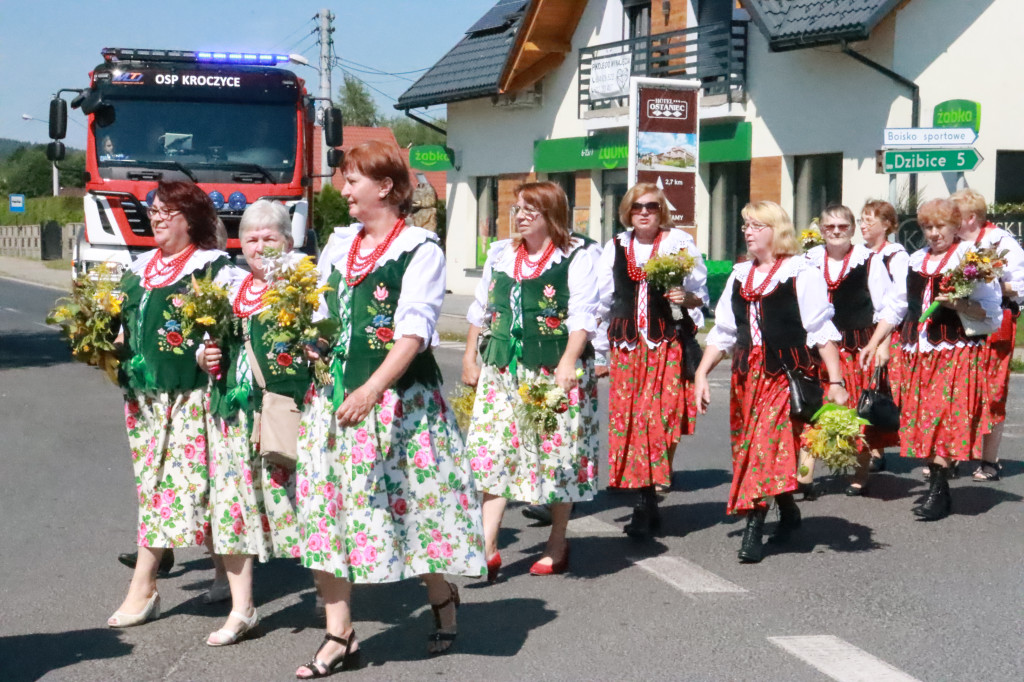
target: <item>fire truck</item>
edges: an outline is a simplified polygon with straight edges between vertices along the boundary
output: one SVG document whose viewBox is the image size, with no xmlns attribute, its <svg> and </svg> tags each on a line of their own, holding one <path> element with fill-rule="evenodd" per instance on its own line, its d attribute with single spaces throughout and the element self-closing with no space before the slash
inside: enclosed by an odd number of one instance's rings
<svg viewBox="0 0 1024 682">
<path fill-rule="evenodd" d="M 102 50 L 103 62 L 93 69 L 88 89 L 61 89 L 50 102 L 50 142 L 46 153 L 53 162 L 63 159 L 68 109 L 62 93 L 76 93 L 70 104 L 87 115 L 85 223 L 76 241 L 73 258 L 75 277 L 80 276 L 99 263 L 114 263 L 124 269 L 140 253 L 156 247 L 146 209 L 152 204 L 158 181 L 193 181 L 211 198 L 227 233 L 227 251 L 239 255 L 238 224 L 245 208 L 261 198 L 280 201 L 289 209 L 295 248 L 310 252 L 315 251 L 315 234 L 307 229 L 313 197 L 315 99 L 306 92 L 303 79 L 278 65 L 289 62 L 288 55 L 107 48 Z M 327 171 L 340 165 L 341 115 L 337 107 L 324 108 L 324 138 L 329 146 Z"/>
</svg>

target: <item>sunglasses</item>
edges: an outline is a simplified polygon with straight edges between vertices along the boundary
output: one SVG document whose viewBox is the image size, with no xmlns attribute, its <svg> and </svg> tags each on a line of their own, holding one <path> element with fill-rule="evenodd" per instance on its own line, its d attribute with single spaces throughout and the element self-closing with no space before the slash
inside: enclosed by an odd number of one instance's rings
<svg viewBox="0 0 1024 682">
<path fill-rule="evenodd" d="M 651 213 L 659 212 L 661 207 L 660 202 L 647 202 L 643 203 L 637 202 L 631 203 L 631 213 L 641 214 L 645 209 Z"/>
</svg>

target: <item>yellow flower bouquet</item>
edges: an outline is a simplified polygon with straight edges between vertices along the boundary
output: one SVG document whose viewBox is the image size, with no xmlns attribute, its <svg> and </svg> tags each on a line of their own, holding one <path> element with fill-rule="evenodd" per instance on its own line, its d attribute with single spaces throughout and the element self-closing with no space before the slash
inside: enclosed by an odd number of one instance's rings
<svg viewBox="0 0 1024 682">
<path fill-rule="evenodd" d="M 824 245 L 824 239 L 821 234 L 818 225 L 818 220 L 816 217 L 809 227 L 800 232 L 800 240 L 803 251 L 808 251 L 816 246 Z"/>
<path fill-rule="evenodd" d="M 70 294 L 58 300 L 46 318 L 46 323 L 58 325 L 61 329 L 61 334 L 69 343 L 73 357 L 78 361 L 103 369 L 111 380 L 116 383 L 119 363 L 115 341 L 120 325 L 120 318 L 123 296 L 117 287 L 119 281 L 117 267 L 105 262 L 73 282 Z"/>
<path fill-rule="evenodd" d="M 568 397 L 563 389 L 554 382 L 539 378 L 534 381 L 521 383 L 518 390 L 519 398 L 514 407 L 514 412 L 521 432 L 525 435 L 535 436 L 540 440 L 554 432 L 558 428 L 557 415 L 566 412 L 569 407 Z"/>
<path fill-rule="evenodd" d="M 832 472 L 848 472 L 857 466 L 858 453 L 863 441 L 862 427 L 870 423 L 858 416 L 856 409 L 830 403 L 823 406 L 812 418 L 813 425 L 805 431 L 802 437 L 802 445 L 806 447 L 813 458 L 822 461 Z"/>
<path fill-rule="evenodd" d="M 476 391 L 471 387 L 460 383 L 452 392 L 448 399 L 448 403 L 453 412 L 459 427 L 463 433 L 468 432 L 472 417 L 476 394 Z"/>
<path fill-rule="evenodd" d="M 230 294 L 227 288 L 216 283 L 211 273 L 207 272 L 205 276 L 197 279 L 195 275 L 191 275 L 191 285 L 182 298 L 181 314 L 182 318 L 182 335 L 187 338 L 200 331 L 209 335 L 206 345 L 214 346 L 231 334 L 235 321 Z M 214 375 L 219 375 L 219 367 L 215 366 L 210 368 Z"/>
</svg>

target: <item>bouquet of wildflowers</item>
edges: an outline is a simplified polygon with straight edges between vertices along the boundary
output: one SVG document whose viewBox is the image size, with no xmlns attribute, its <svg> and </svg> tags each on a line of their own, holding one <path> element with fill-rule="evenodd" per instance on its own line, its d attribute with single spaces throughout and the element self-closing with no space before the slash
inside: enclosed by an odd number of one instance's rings
<svg viewBox="0 0 1024 682">
<path fill-rule="evenodd" d="M 471 387 L 464 384 L 460 384 L 449 396 L 448 403 L 454 414 L 459 427 L 464 433 L 468 432 L 471 421 L 476 395 L 476 391 Z"/>
<path fill-rule="evenodd" d="M 520 429 L 523 434 L 536 436 L 539 440 L 552 433 L 558 428 L 557 415 L 566 412 L 569 406 L 568 398 L 564 390 L 555 383 L 542 378 L 533 381 L 520 383 L 518 391 L 520 399 L 513 409 Z"/>
<path fill-rule="evenodd" d="M 808 251 L 816 246 L 823 245 L 824 241 L 818 226 L 818 220 L 816 217 L 807 229 L 802 230 L 800 234 L 800 240 L 803 251 Z"/>
<path fill-rule="evenodd" d="M 673 254 L 657 255 L 649 259 L 643 267 L 648 284 L 666 291 L 681 286 L 683 281 L 692 271 L 695 265 L 695 259 L 686 249 L 682 249 L 678 252 Z"/>
<path fill-rule="evenodd" d="M 329 319 L 313 322 L 313 316 L 320 304 L 320 296 L 332 288 L 325 285 L 319 286 L 317 269 L 311 256 L 305 256 L 292 252 L 281 254 L 267 249 L 262 256 L 266 269 L 268 287 L 263 296 L 264 307 L 259 316 L 260 321 L 271 323 L 264 335 L 264 340 L 271 349 L 277 364 L 286 368 L 296 361 L 302 362 L 304 358 L 303 346 L 315 344 L 321 338 L 331 338 L 336 332 L 336 322 Z"/>
<path fill-rule="evenodd" d="M 938 283 L 938 293 L 952 300 L 960 300 L 968 297 L 978 282 L 992 282 L 1001 278 L 1005 267 L 1008 250 L 997 251 L 991 247 L 976 248 L 967 252 L 956 267 L 941 277 Z M 921 315 L 918 322 L 923 323 L 937 310 L 941 303 L 935 300 Z"/>
<path fill-rule="evenodd" d="M 72 355 L 76 360 L 103 369 L 116 384 L 119 363 L 114 343 L 118 331 L 123 295 L 117 290 L 118 278 L 116 265 L 105 263 L 92 270 L 89 274 L 74 281 L 69 295 L 58 300 L 55 307 L 47 314 L 46 323 L 60 326 L 62 335 L 70 344 Z"/>
<path fill-rule="evenodd" d="M 201 278 L 197 279 L 195 275 L 191 275 L 191 286 L 182 297 L 181 314 L 181 334 L 188 339 L 198 332 L 203 332 L 209 336 L 206 342 L 208 346 L 216 347 L 219 340 L 227 338 L 231 333 L 235 321 L 230 294 L 227 288 L 214 282 L 212 273 L 208 272 Z M 211 373 L 219 378 L 220 370 L 219 365 L 210 367 Z M 181 348 L 175 347 L 174 352 L 178 352 Z"/>
<path fill-rule="evenodd" d="M 844 407 L 831 403 L 823 406 L 812 418 L 813 425 L 805 431 L 802 437 L 802 443 L 814 458 L 822 461 L 834 472 L 846 472 L 852 470 L 857 464 L 858 452 L 863 440 L 862 427 L 870 423 L 858 416 L 856 409 Z"/>
</svg>

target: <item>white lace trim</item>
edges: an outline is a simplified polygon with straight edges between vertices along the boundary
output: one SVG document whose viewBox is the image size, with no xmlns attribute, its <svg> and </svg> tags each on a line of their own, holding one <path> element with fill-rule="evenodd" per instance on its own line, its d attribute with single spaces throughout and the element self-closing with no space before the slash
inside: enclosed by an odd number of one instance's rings
<svg viewBox="0 0 1024 682">
<path fill-rule="evenodd" d="M 853 252 L 850 259 L 848 272 L 854 268 L 866 262 L 874 253 L 861 244 L 855 244 L 852 246 Z M 824 262 L 827 255 L 826 247 L 819 245 L 811 249 L 805 254 L 805 258 L 815 267 L 824 272 Z"/>
<path fill-rule="evenodd" d="M 493 253 L 492 271 L 501 272 L 513 278 L 517 248 L 511 239 L 496 241 L 490 246 L 489 259 Z M 541 272 L 546 271 L 581 248 L 586 248 L 583 240 L 574 236 L 570 241 L 569 251 L 567 253 L 557 247 Z"/>
<path fill-rule="evenodd" d="M 183 277 L 199 270 L 221 257 L 229 257 L 226 252 L 214 249 L 202 250 L 197 249 L 190 257 L 179 276 L 174 280 L 161 286 L 168 286 L 178 281 Z M 142 254 L 130 264 L 129 269 L 140 278 L 144 278 L 145 269 L 153 258 L 161 254 L 160 249 L 153 249 Z"/>
</svg>

